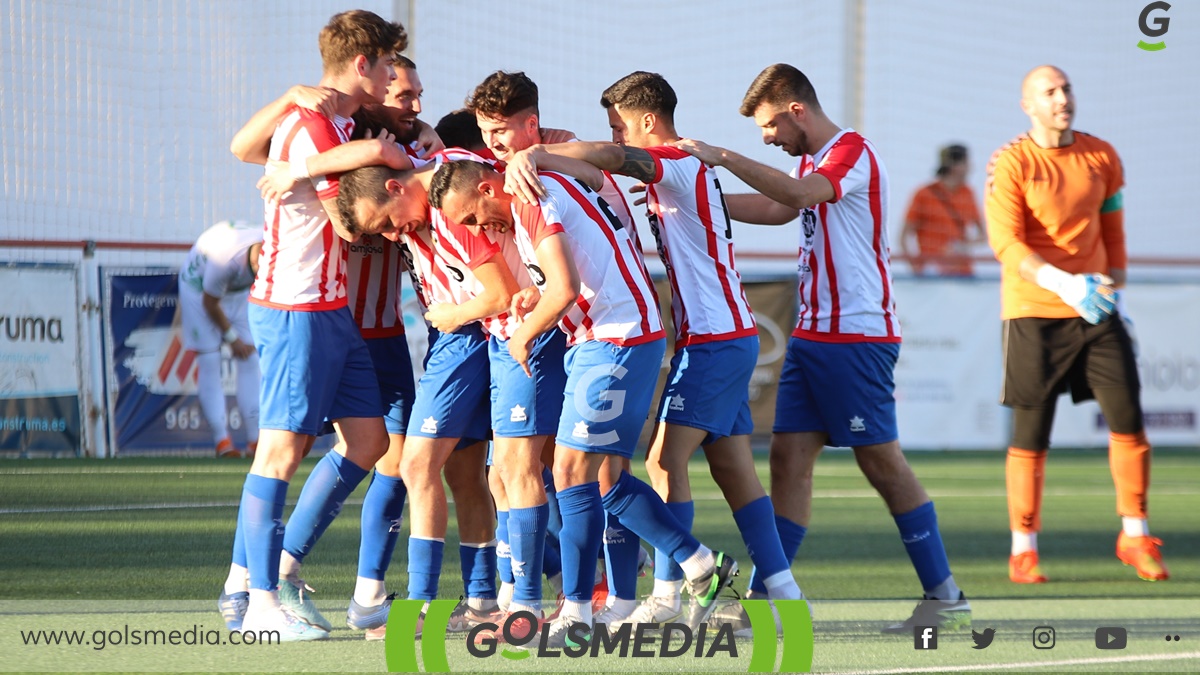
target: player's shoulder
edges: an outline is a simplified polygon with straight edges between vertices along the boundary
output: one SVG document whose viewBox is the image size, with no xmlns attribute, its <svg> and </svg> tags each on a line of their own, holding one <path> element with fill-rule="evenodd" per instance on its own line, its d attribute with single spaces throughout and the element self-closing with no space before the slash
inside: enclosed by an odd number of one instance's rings
<svg viewBox="0 0 1200 675">
<path fill-rule="evenodd" d="M 1075 131 L 1075 142 L 1080 144 L 1080 148 L 1085 151 L 1107 155 L 1114 157 L 1118 156 L 1114 146 L 1110 143 L 1091 133 L 1080 131 Z"/>
<path fill-rule="evenodd" d="M 1031 148 L 1034 144 L 1028 133 L 1022 133 L 1007 142 L 993 152 L 987 164 L 986 171 L 988 176 L 993 176 L 998 167 L 1009 168 L 1023 164 L 1027 157 Z"/>
<path fill-rule="evenodd" d="M 681 161 L 700 161 L 681 149 L 667 145 L 662 146 L 654 146 L 643 148 L 643 150 L 655 158 L 660 160 Z"/>
</svg>

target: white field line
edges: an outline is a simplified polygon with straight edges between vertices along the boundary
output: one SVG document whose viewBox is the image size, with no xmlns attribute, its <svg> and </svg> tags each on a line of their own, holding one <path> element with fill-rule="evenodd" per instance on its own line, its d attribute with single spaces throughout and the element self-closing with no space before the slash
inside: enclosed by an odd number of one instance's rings
<svg viewBox="0 0 1200 675">
<path fill-rule="evenodd" d="M 1194 651 L 1177 654 L 1161 654 L 1067 659 L 1052 661 L 1028 661 L 977 665 L 901 668 L 847 671 L 834 671 L 846 675 L 900 675 L 912 673 L 976 672 L 998 670 L 1018 670 L 1032 668 L 1052 668 L 1056 667 L 1155 662 L 1200 659 L 1200 651 Z"/>
</svg>

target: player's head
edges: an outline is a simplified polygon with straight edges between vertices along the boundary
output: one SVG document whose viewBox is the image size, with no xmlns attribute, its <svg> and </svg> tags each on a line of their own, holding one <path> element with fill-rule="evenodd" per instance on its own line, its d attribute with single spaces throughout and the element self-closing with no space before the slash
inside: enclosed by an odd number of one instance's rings
<svg viewBox="0 0 1200 675">
<path fill-rule="evenodd" d="M 493 152 L 497 159 L 506 160 L 514 153 L 536 144 L 540 139 L 539 127 L 538 86 L 522 72 L 510 73 L 497 70 L 477 86 L 467 100 L 466 107 L 475 114 L 486 146 Z"/>
<path fill-rule="evenodd" d="M 413 171 L 402 171 L 383 166 L 367 166 L 341 174 L 339 181 L 338 210 L 345 228 L 353 235 L 377 234 L 395 242 L 401 234 L 407 234 L 428 224 L 428 198 L 418 179 L 413 178 Z"/>
<path fill-rule="evenodd" d="M 247 260 L 251 275 L 256 277 L 258 272 L 260 255 L 263 245 L 260 241 L 251 245 L 247 252 Z"/>
<path fill-rule="evenodd" d="M 1023 79 L 1021 105 L 1022 109 L 1029 117 L 1034 128 L 1038 128 L 1061 132 L 1069 130 L 1072 124 L 1075 110 L 1075 100 L 1068 76 L 1060 69 L 1051 65 L 1043 65 L 1031 70 Z"/>
<path fill-rule="evenodd" d="M 384 104 L 397 111 L 397 123 L 407 132 L 403 134 L 396 133 L 398 140 L 402 140 L 410 136 L 416 119 L 421 111 L 421 104 L 420 100 L 423 93 L 423 86 L 417 72 L 416 64 L 410 59 L 402 55 L 396 55 L 394 66 L 396 76 L 389 86 Z"/>
<path fill-rule="evenodd" d="M 816 150 L 808 147 L 809 130 L 812 123 L 824 117 L 812 83 L 801 71 L 787 64 L 775 64 L 766 68 L 755 78 L 744 97 L 740 110 L 743 116 L 752 117 L 761 130 L 764 143 L 779 146 L 790 155 L 799 156 Z"/>
<path fill-rule="evenodd" d="M 951 144 L 939 149 L 939 163 L 936 173 L 939 178 L 956 180 L 960 182 L 964 180 L 969 169 L 969 159 L 967 147 L 961 144 Z"/>
<path fill-rule="evenodd" d="M 462 108 L 449 113 L 441 118 L 435 126 L 435 132 L 447 147 L 454 147 L 468 150 L 477 154 L 481 152 L 489 153 L 485 145 L 474 113 L 468 109 Z"/>
<path fill-rule="evenodd" d="M 407 47 L 407 34 L 401 24 L 387 21 L 372 12 L 361 10 L 351 10 L 334 15 L 319 34 L 319 47 L 326 76 L 338 77 L 353 75 L 358 79 L 359 86 L 370 99 L 380 103 L 384 102 L 389 84 L 395 76 L 393 65 L 395 55 Z"/>
<path fill-rule="evenodd" d="M 429 204 L 434 208 L 440 209 L 447 218 L 473 230 L 484 229 L 507 231 L 512 225 L 511 196 L 503 191 L 503 179 L 490 164 L 467 160 L 460 160 L 442 164 L 434 175 L 429 188 Z"/>
<path fill-rule="evenodd" d="M 655 145 L 651 135 L 675 135 L 673 117 L 677 102 L 677 96 L 667 81 L 660 74 L 637 71 L 620 79 L 602 93 L 600 103 L 607 110 L 613 142 L 643 148 Z"/>
</svg>

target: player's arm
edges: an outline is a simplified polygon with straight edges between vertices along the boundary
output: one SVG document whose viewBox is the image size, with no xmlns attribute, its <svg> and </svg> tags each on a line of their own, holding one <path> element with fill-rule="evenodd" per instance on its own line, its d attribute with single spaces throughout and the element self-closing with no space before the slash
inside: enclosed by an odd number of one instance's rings
<svg viewBox="0 0 1200 675">
<path fill-rule="evenodd" d="M 267 161 L 267 171 L 256 184 L 263 198 L 269 200 L 280 198 L 293 187 L 296 181 L 314 176 L 338 174 L 365 166 L 386 165 L 394 169 L 405 170 L 413 168 L 412 160 L 395 141 L 394 136 L 386 130 L 381 130 L 379 137 L 350 141 L 320 153 L 306 157 L 303 163 L 292 163 L 274 160 Z"/>
<path fill-rule="evenodd" d="M 580 277 L 569 248 L 566 233 L 559 232 L 542 238 L 535 248 L 535 255 L 546 280 L 540 295 L 530 312 L 522 314 L 522 308 L 515 306 L 519 297 L 514 297 L 514 312 L 523 320 L 509 342 L 510 354 L 529 371 L 525 365 L 528 359 L 529 345 L 539 336 L 555 327 L 576 304 L 581 286 Z"/>
<path fill-rule="evenodd" d="M 756 191 L 782 205 L 797 211 L 834 200 L 837 196 L 834 186 L 827 177 L 815 172 L 798 180 L 781 171 L 726 149 L 713 146 L 691 139 L 683 139 L 670 144 L 693 155 L 709 165 L 724 167 Z"/>
<path fill-rule="evenodd" d="M 214 285 L 212 278 L 207 278 L 203 281 L 206 288 L 202 293 L 202 306 L 207 316 L 218 328 L 222 335 L 222 341 L 230 345 L 234 356 L 239 359 L 245 359 L 254 351 L 254 347 L 242 341 L 239 335 L 221 306 L 221 296 L 211 294 L 207 288 Z"/>
<path fill-rule="evenodd" d="M 505 191 L 515 195 L 527 204 L 536 204 L 539 198 L 547 195 L 538 173 L 539 169 L 567 174 L 580 180 L 597 192 L 603 187 L 604 179 L 601 167 L 590 159 L 586 151 L 576 151 L 572 148 L 559 151 L 551 151 L 547 148 L 564 148 L 568 146 L 583 145 L 592 146 L 601 144 L 571 142 L 548 146 L 536 145 L 518 152 L 507 162 L 504 174 L 505 180 Z"/>
<path fill-rule="evenodd" d="M 425 317 L 435 328 L 444 333 L 452 332 L 471 322 L 499 314 L 509 309 L 512 298 L 520 289 L 502 254 L 497 253 L 471 270 L 483 287 L 483 291 L 470 300 L 460 304 L 438 303 L 429 307 Z"/>
<path fill-rule="evenodd" d="M 1125 285 L 1128 260 L 1124 227 L 1123 194 L 1123 167 L 1114 150 L 1109 157 L 1109 178 L 1106 194 L 1109 195 L 1101 205 L 1100 212 L 1101 235 L 1104 242 L 1109 266 L 1108 274 L 1114 281 L 1114 287 L 1120 288 Z"/>
<path fill-rule="evenodd" d="M 295 105 L 319 112 L 332 119 L 343 94 L 331 88 L 295 85 L 282 96 L 258 111 L 235 135 L 231 143 L 230 150 L 240 161 L 258 164 L 265 164 L 269 157 L 270 140 L 279 123 Z"/>
<path fill-rule="evenodd" d="M 735 220 L 746 223 L 762 225 L 781 225 L 791 222 L 799 215 L 800 210 L 779 203 L 764 195 L 755 193 L 725 195 L 726 204 L 731 217 Z"/>
</svg>

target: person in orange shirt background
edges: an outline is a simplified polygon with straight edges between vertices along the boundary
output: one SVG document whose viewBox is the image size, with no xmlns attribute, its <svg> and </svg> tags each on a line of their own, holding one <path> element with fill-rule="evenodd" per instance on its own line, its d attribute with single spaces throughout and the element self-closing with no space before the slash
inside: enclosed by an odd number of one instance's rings
<svg viewBox="0 0 1200 675">
<path fill-rule="evenodd" d="M 1155 581 L 1168 579 L 1159 548 L 1163 542 L 1150 536 L 1147 514 L 1151 451 L 1144 429 L 1139 380 L 1132 340 L 1121 317 L 1116 290 L 1125 284 L 1127 263 L 1122 204 L 1123 168 L 1114 147 L 1097 137 L 1071 129 L 1076 101 L 1067 74 L 1054 66 L 1041 66 L 1029 72 L 1023 81 L 1021 107 L 1031 120 L 1031 129 L 996 152 L 989 166 L 985 205 L 990 244 L 1001 263 L 1004 375 L 1001 403 L 1012 408 L 1012 436 L 1006 467 L 1012 545 L 1008 575 L 1014 583 L 1046 583 L 1039 564 L 1037 544 L 1046 458 L 1057 398 L 1068 390 L 1076 403 L 1094 397 L 1110 427 L 1109 459 L 1122 525 L 1115 550 L 1118 560 L 1135 568 L 1140 579 Z"/>
<path fill-rule="evenodd" d="M 917 275 L 934 274 L 939 276 L 968 277 L 973 275 L 970 246 L 983 240 L 983 228 L 974 192 L 966 183 L 969 165 L 967 148 L 959 143 L 942 147 L 939 153 L 939 164 L 934 181 L 919 188 L 914 194 L 906 215 L 899 241 L 901 250 Z M 913 252 L 910 242 L 915 235 L 918 250 Z"/>
</svg>

